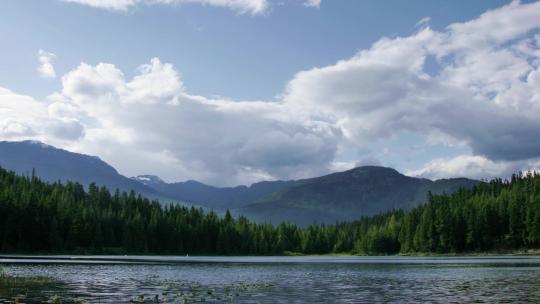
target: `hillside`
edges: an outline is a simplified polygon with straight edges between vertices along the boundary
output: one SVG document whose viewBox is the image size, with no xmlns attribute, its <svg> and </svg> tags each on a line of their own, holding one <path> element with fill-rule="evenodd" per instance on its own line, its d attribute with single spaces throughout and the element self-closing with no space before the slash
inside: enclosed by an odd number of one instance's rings
<svg viewBox="0 0 540 304">
<path fill-rule="evenodd" d="M 38 142 L 34 141 L 8 142 L 4 141 L 0 143 L 0 165 L 1 167 L 15 172 L 22 175 L 31 175 L 33 170 L 35 170 L 35 174 L 44 180 L 52 182 L 59 181 L 65 182 L 69 180 L 78 182 L 86 187 L 93 182 L 100 186 L 105 186 L 112 191 L 118 188 L 123 191 L 129 191 L 133 190 L 138 193 L 148 197 L 155 198 L 162 197 L 155 190 L 140 183 L 132 180 L 120 174 L 111 166 L 97 157 L 71 152 Z"/>
<path fill-rule="evenodd" d="M 336 221 L 342 221 L 353 220 L 363 216 L 368 216 L 394 209 L 401 209 L 408 210 L 425 201 L 427 193 L 430 191 L 437 194 L 453 192 L 461 187 L 469 188 L 478 181 L 463 178 L 432 181 L 431 180 L 406 176 L 390 168 L 371 166 L 365 166 L 320 177 L 296 181 L 293 185 L 289 186 L 245 207 L 235 210 L 239 214 L 243 214 L 260 221 L 267 221 L 275 223 L 283 221 L 288 221 L 303 225 L 314 222 L 323 223 L 332 223 Z"/>
<path fill-rule="evenodd" d="M 399 208 L 407 210 L 425 201 L 428 191 L 435 193 L 451 193 L 461 187 L 469 187 L 478 182 L 464 178 L 439 180 L 434 181 L 406 176 L 390 168 L 367 166 L 314 178 L 292 181 L 268 181 L 256 183 L 250 186 L 216 187 L 190 180 L 185 182 L 167 183 L 154 175 L 142 175 L 130 179 L 118 173 L 114 168 L 97 157 L 71 152 L 33 141 L 0 142 L 0 166 L 24 175 L 31 175 L 34 168 L 37 176 L 46 181 L 76 181 L 87 187 L 92 181 L 101 186 L 105 186 L 113 191 L 117 188 L 124 191 L 133 191 L 149 198 L 159 198 L 162 202 L 179 201 L 213 210 L 222 214 L 228 209 L 235 215 L 243 215 L 253 220 L 276 223 L 287 221 L 302 225 L 313 223 L 329 223 L 351 220 Z"/>
<path fill-rule="evenodd" d="M 428 252 L 449 253 L 509 249 L 539 248 L 540 242 L 540 175 L 514 176 L 511 181 L 496 180 L 448 195 L 430 195 L 425 204 L 407 211 L 393 211 L 337 225 L 317 225 L 306 227 L 283 223 L 275 226 L 252 222 L 243 218 L 234 219 L 227 212 L 222 218 L 214 213 L 177 205 L 165 208 L 157 202 L 124 193 L 117 196 L 107 191 L 91 187 L 87 192 L 78 184 L 45 183 L 36 177 L 19 176 L 0 168 L 0 253 L 75 253 L 172 254 L 180 255 L 191 254 L 261 255 L 294 252 L 310 254 L 344 253 L 373 254 L 384 254 Z"/>
<path fill-rule="evenodd" d="M 197 181 L 190 180 L 185 182 L 167 183 L 156 176 L 148 175 L 143 175 L 131 178 L 150 187 L 165 196 L 187 202 L 199 204 L 211 209 L 220 210 L 233 209 L 247 205 L 256 201 L 261 198 L 286 187 L 293 184 L 293 182 L 287 181 L 266 181 L 253 184 L 249 186 L 223 187 L 223 188 L 207 185 Z"/>
</svg>

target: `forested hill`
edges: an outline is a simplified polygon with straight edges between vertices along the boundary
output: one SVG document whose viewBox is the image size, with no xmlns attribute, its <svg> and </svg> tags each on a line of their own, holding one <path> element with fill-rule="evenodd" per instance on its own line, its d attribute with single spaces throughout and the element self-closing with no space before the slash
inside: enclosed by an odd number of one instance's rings
<svg viewBox="0 0 540 304">
<path fill-rule="evenodd" d="M 164 197 L 155 190 L 126 177 L 120 174 L 111 166 L 97 157 L 72 152 L 61 149 L 36 141 L 26 141 L 16 142 L 2 141 L 0 144 L 0 166 L 7 169 L 12 170 L 22 175 L 30 175 L 34 170 L 40 178 L 51 182 L 60 181 L 76 181 L 87 187 L 90 183 L 95 182 L 99 185 L 114 189 L 118 188 L 125 191 L 134 191 L 148 197 Z"/>
<path fill-rule="evenodd" d="M 427 179 L 406 176 L 391 168 L 376 166 L 363 166 L 342 172 L 338 172 L 320 177 L 299 180 L 263 198 L 252 204 L 242 207 L 237 213 L 259 221 L 269 221 L 273 223 L 288 221 L 303 225 L 307 225 L 313 222 L 331 224 L 337 221 L 351 221 L 363 216 L 369 216 L 379 214 L 394 209 L 408 210 L 424 202 L 429 191 L 435 194 L 451 193 L 460 188 L 469 188 L 478 183 L 477 181 L 465 178 L 442 179 L 434 181 Z"/>
<path fill-rule="evenodd" d="M 313 223 L 333 224 L 337 221 L 350 221 L 360 217 L 373 215 L 399 208 L 407 210 L 424 202 L 428 191 L 435 193 L 450 193 L 461 187 L 470 187 L 479 181 L 462 178 L 432 181 L 427 179 L 406 176 L 391 168 L 372 166 L 366 166 L 313 178 L 291 181 L 264 181 L 247 186 L 225 187 L 215 187 L 195 181 L 172 183 L 166 183 L 156 176 L 146 175 L 135 177 L 130 179 L 120 174 L 111 166 L 97 157 L 71 152 L 34 141 L 0 142 L 0 166 L 26 176 L 33 172 L 42 179 L 49 182 L 62 181 L 80 182 L 87 190 L 90 183 L 94 182 L 99 186 L 105 186 L 111 190 L 118 188 L 122 191 L 132 191 L 152 199 L 157 199 L 166 204 L 172 201 L 189 205 L 194 205 L 213 210 L 223 215 L 228 208 L 235 215 L 243 215 L 253 220 L 277 224 L 283 221 L 287 221 L 304 226 Z"/>
<path fill-rule="evenodd" d="M 223 217 L 197 209 L 178 206 L 164 207 L 156 201 L 150 201 L 134 194 L 116 192 L 112 194 L 106 189 L 90 184 L 87 191 L 78 183 L 47 183 L 34 176 L 22 176 L 0 169 L 0 251 L 7 253 L 45 253 L 68 252 L 91 253 L 188 254 L 281 254 L 287 251 L 309 253 L 349 252 L 363 254 L 382 254 L 428 252 L 461 252 L 465 251 L 534 248 L 540 247 L 540 175 L 514 176 L 511 181 L 494 180 L 489 183 L 478 184 L 471 189 L 462 189 L 450 195 L 428 195 L 428 202 L 407 212 L 397 210 L 373 217 L 365 217 L 356 221 L 325 226 L 313 225 L 303 228 L 290 224 L 270 225 L 251 222 L 242 217 L 235 219 L 228 213 Z"/>
</svg>

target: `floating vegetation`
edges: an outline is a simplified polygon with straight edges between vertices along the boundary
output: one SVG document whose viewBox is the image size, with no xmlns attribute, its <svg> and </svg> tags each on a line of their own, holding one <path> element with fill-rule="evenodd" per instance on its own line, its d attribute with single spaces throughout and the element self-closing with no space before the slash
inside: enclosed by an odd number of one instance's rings
<svg viewBox="0 0 540 304">
<path fill-rule="evenodd" d="M 8 289 L 23 288 L 27 288 L 35 286 L 41 286 L 53 283 L 56 281 L 46 276 L 21 277 L 12 276 L 7 274 L 3 272 L 0 272 L 0 290 Z"/>
<path fill-rule="evenodd" d="M 39 303 L 62 304 L 99 303 L 107 302 L 112 303 L 231 303 L 241 302 L 263 292 L 271 291 L 273 285 L 267 282 L 259 282 L 240 281 L 223 284 L 215 283 L 205 284 L 195 281 L 191 281 L 162 279 L 156 275 L 142 276 L 138 278 L 125 279 L 121 286 L 129 286 L 129 292 L 116 294 L 114 299 L 110 298 L 111 294 L 106 292 L 102 294 L 79 289 L 81 282 L 72 284 L 46 276 L 37 276 L 30 272 L 25 275 L 7 271 L 2 273 L 0 268 L 0 304 L 9 303 L 23 303 L 28 304 Z M 118 282 L 107 281 L 113 285 Z"/>
<path fill-rule="evenodd" d="M 143 294 L 135 296 L 131 299 L 131 303 L 214 303 L 235 302 L 236 299 L 250 292 L 272 289 L 273 284 L 257 282 L 252 283 L 246 282 L 242 282 L 217 286 L 206 286 L 196 282 L 163 282 L 163 292 L 160 294 Z"/>
<path fill-rule="evenodd" d="M 5 273 L 0 270 L 0 303 L 47 303 L 56 304 L 85 303 L 83 300 L 69 296 L 65 292 L 65 287 L 63 283 L 50 277 L 42 276 L 16 276 Z"/>
</svg>

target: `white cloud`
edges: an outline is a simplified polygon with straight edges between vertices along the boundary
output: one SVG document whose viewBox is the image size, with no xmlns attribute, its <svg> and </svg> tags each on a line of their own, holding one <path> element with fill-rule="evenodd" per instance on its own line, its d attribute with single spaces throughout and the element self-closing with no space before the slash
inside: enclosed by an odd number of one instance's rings
<svg viewBox="0 0 540 304">
<path fill-rule="evenodd" d="M 191 3 L 231 9 L 240 13 L 260 14 L 265 12 L 270 6 L 268 0 L 64 0 L 62 1 L 80 4 L 102 9 L 121 11 L 125 11 L 133 7 L 140 5 L 172 5 L 191 4 Z"/>
<path fill-rule="evenodd" d="M 426 142 L 471 148 L 472 155 L 464 155 L 451 159 L 436 159 L 410 174 L 435 178 L 463 175 L 476 178 L 504 175 L 517 170 L 526 170 L 537 166 L 540 155 L 540 40 L 538 33 L 540 24 L 540 2 L 524 4 L 514 2 L 499 9 L 490 11 L 471 21 L 452 25 L 439 32 L 426 26 L 407 37 L 383 38 L 350 58 L 329 66 L 298 72 L 287 85 L 280 101 L 237 101 L 193 95 L 186 91 L 179 74 L 172 65 L 155 58 L 140 66 L 135 77 L 129 79 L 112 63 L 82 64 L 62 77 L 62 89 L 42 102 L 0 88 L 0 137 L 10 139 L 28 137 L 73 150 L 100 156 L 127 175 L 155 173 L 168 180 L 196 179 L 214 184 L 229 185 L 273 178 L 287 179 L 311 176 L 351 166 L 356 161 L 336 159 L 336 155 L 355 155 L 354 151 L 342 151 L 353 147 L 363 149 L 381 140 L 398 137 L 406 132 L 423 136 Z M 143 1 L 88 1 L 101 6 L 123 3 L 126 9 Z M 376 163 L 389 157 L 381 154 L 358 163 Z M 428 71 L 427 59 L 435 61 L 436 69 Z"/>
<path fill-rule="evenodd" d="M 66 2 L 76 3 L 93 7 L 98 8 L 113 10 L 126 10 L 140 2 L 139 0 L 62 0 Z M 160 1 L 154 1 L 158 3 Z"/>
<path fill-rule="evenodd" d="M 56 77 L 56 73 L 53 65 L 52 62 L 56 55 L 52 53 L 45 51 L 41 49 L 38 51 L 38 55 L 39 65 L 37 70 L 39 74 L 43 77 L 48 78 L 54 78 Z"/>
<path fill-rule="evenodd" d="M 430 21 L 431 21 L 431 17 L 425 17 L 421 19 L 415 24 L 415 27 L 420 28 L 424 28 L 428 26 Z"/>
<path fill-rule="evenodd" d="M 0 125 L 0 133 L 3 137 L 8 139 L 20 137 L 25 137 L 32 136 L 35 134 L 31 127 L 24 122 L 9 120 L 4 120 Z"/>
<path fill-rule="evenodd" d="M 0 88 L 0 139 L 5 140 L 13 140 L 34 139 L 41 140 L 61 145 L 68 141 L 76 140 L 84 135 L 84 128 L 78 121 L 68 118 L 61 118 L 50 116 L 46 104 L 35 100 L 31 97 L 18 94 L 4 88 Z"/>
<path fill-rule="evenodd" d="M 322 0 L 305 0 L 304 5 L 308 7 L 312 7 L 319 8 L 321 4 Z"/>
<path fill-rule="evenodd" d="M 540 168 L 540 159 L 536 159 L 525 161 L 506 162 L 502 161 L 493 161 L 481 156 L 461 155 L 453 158 L 442 158 L 433 160 L 420 169 L 407 172 L 407 175 L 427 178 L 432 179 L 437 179 L 457 177 L 467 177 L 479 179 L 486 179 L 499 177 L 506 178 L 519 171 L 538 171 Z"/>
<path fill-rule="evenodd" d="M 481 155 L 494 160 L 515 160 L 540 157 L 540 142 L 536 138 L 540 134 L 539 63 L 538 51 L 540 46 L 530 35 L 540 28 L 540 18 L 536 18 L 540 13 L 540 2 L 522 5 L 515 2 L 497 10 L 487 12 L 475 20 L 461 24 L 452 24 L 443 32 L 434 31 L 427 27 L 410 36 L 391 39 L 384 38 L 375 43 L 370 49 L 363 50 L 350 59 L 339 61 L 335 65 L 299 72 L 288 85 L 284 98 L 290 106 L 295 106 L 298 111 L 307 109 L 317 118 L 340 127 L 348 139 L 359 145 L 367 145 L 379 139 L 397 136 L 404 131 L 417 132 L 431 137 L 435 134 L 442 134 L 445 138 L 468 145 L 475 155 Z M 425 62 L 431 56 L 437 60 L 440 69 L 434 76 L 426 71 Z"/>
<path fill-rule="evenodd" d="M 193 178 L 216 184 L 229 184 L 248 183 L 261 178 L 299 178 L 328 172 L 336 150 L 340 135 L 339 130 L 329 124 L 308 120 L 289 112 L 284 103 L 257 101 L 234 101 L 190 95 L 185 91 L 179 75 L 172 66 L 155 58 L 138 69 L 139 74 L 127 81 L 123 73 L 113 65 L 100 63 L 93 67 L 83 63 L 62 78 L 63 91 L 50 97 L 49 113 L 57 117 L 85 121 L 86 137 L 71 148 L 97 155 L 110 162 L 127 174 L 156 173 L 168 180 Z M 148 164 L 151 169 L 132 166 L 134 163 Z"/>
</svg>

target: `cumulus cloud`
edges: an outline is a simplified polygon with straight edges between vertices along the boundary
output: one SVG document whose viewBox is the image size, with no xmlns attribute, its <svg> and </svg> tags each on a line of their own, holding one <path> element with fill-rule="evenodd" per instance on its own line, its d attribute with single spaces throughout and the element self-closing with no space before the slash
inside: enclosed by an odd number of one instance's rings
<svg viewBox="0 0 540 304">
<path fill-rule="evenodd" d="M 340 130 L 329 124 L 310 120 L 291 113 L 283 103 L 259 101 L 234 101 L 190 95 L 185 90 L 178 73 L 171 65 L 154 58 L 147 64 L 141 65 L 136 76 L 128 80 L 115 65 L 102 63 L 92 66 L 84 63 L 62 77 L 63 90 L 49 98 L 55 101 L 49 105 L 49 112 L 64 119 L 92 121 L 86 127 L 86 138 L 73 148 L 100 156 L 118 166 L 121 171 L 140 175 L 140 168 L 135 169 L 133 163 L 155 164 L 157 173 L 170 180 L 185 178 L 194 178 L 217 184 L 231 184 L 246 183 L 263 178 L 299 178 L 327 172 L 336 150 L 340 135 Z M 83 113 L 87 118 L 80 118 Z"/>
<path fill-rule="evenodd" d="M 350 149 L 362 150 L 381 140 L 395 138 L 406 133 L 422 136 L 427 144 L 465 145 L 472 153 L 449 159 L 435 159 L 410 174 L 433 178 L 460 176 L 483 178 L 505 175 L 515 171 L 537 168 L 540 157 L 540 71 L 540 18 L 540 2 L 525 4 L 513 3 L 485 13 L 470 22 L 452 24 L 442 31 L 435 31 L 425 24 L 409 36 L 382 39 L 351 57 L 331 65 L 298 72 L 286 86 L 278 101 L 243 101 L 192 95 L 186 90 L 179 73 L 172 65 L 155 58 L 139 67 L 135 76 L 128 79 L 114 64 L 104 63 L 93 65 L 83 63 L 62 77 L 62 89 L 43 102 L 0 89 L 0 138 L 33 137 L 73 150 L 98 155 L 127 175 L 155 173 L 169 180 L 195 179 L 219 185 L 231 185 L 275 178 L 285 179 L 311 176 L 366 163 L 378 163 L 381 155 L 359 161 L 337 159 L 338 154 L 355 155 Z M 126 7 L 148 2 L 133 0 L 125 2 L 88 0 L 84 2 L 105 6 L 121 2 Z M 436 70 L 427 70 L 428 59 L 436 65 Z"/>
<path fill-rule="evenodd" d="M 31 127 L 24 122 L 9 120 L 4 120 L 0 125 L 0 133 L 3 137 L 8 139 L 20 137 L 27 137 L 32 136 L 35 134 Z"/>
<path fill-rule="evenodd" d="M 514 161 L 540 157 L 540 142 L 536 138 L 540 134 L 539 65 L 540 60 L 538 38 L 535 33 L 540 27 L 540 3 L 522 4 L 514 2 L 499 9 L 486 12 L 473 21 L 451 25 L 441 33 L 426 27 L 409 37 L 384 38 L 375 43 L 370 49 L 360 51 L 350 59 L 339 61 L 335 65 L 299 72 L 288 85 L 284 99 L 292 106 L 302 109 L 309 109 L 316 117 L 339 127 L 349 140 L 360 145 L 367 145 L 378 139 L 394 137 L 405 131 L 421 133 L 433 140 L 433 134 L 439 134 L 448 139 L 469 145 L 474 155 L 497 161 Z M 427 72 L 425 65 L 429 56 L 439 65 L 439 69 L 434 75 Z"/>
<path fill-rule="evenodd" d="M 5 140 L 12 140 L 35 139 L 61 144 L 66 140 L 71 141 L 76 140 L 84 135 L 84 127 L 76 120 L 65 118 L 52 117 L 49 113 L 47 104 L 36 100 L 29 96 L 17 94 L 7 89 L 0 87 L 0 139 Z"/>
<path fill-rule="evenodd" d="M 260 14 L 265 12 L 269 8 L 269 4 L 268 0 L 62 0 L 67 2 L 80 4 L 102 9 L 121 11 L 125 11 L 133 7 L 140 5 L 155 5 L 159 4 L 164 5 L 173 5 L 190 4 L 192 3 L 230 9 L 241 13 Z"/>
<path fill-rule="evenodd" d="M 56 73 L 53 65 L 52 62 L 56 55 L 52 53 L 44 51 L 45 50 L 39 49 L 38 54 L 39 65 L 37 69 L 37 70 L 40 75 L 41 76 L 45 78 L 54 78 L 56 77 Z"/>
</svg>

